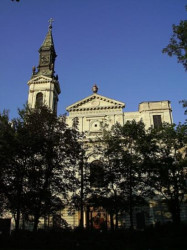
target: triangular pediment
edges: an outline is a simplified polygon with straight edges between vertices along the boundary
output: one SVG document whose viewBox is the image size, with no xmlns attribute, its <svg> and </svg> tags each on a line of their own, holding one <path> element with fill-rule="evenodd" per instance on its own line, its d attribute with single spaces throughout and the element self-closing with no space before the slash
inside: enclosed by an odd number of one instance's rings
<svg viewBox="0 0 187 250">
<path fill-rule="evenodd" d="M 68 112 L 75 111 L 82 111 L 107 109 L 121 109 L 125 107 L 125 103 L 114 100 L 107 97 L 102 96 L 98 94 L 95 93 L 67 107 L 66 109 Z"/>
<path fill-rule="evenodd" d="M 28 85 L 30 85 L 32 83 L 42 83 L 51 82 L 53 79 L 49 77 L 41 75 L 39 76 L 38 76 L 34 78 L 32 78 L 32 79 L 28 81 Z"/>
</svg>

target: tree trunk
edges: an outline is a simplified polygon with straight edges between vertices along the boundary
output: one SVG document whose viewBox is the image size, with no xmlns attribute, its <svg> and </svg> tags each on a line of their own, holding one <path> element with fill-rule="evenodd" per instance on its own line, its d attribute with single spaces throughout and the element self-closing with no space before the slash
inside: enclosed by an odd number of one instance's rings
<svg viewBox="0 0 187 250">
<path fill-rule="evenodd" d="M 20 227 L 20 221 L 21 213 L 21 209 L 22 201 L 21 203 L 22 195 L 22 184 L 23 186 L 22 182 L 23 184 L 22 178 L 21 181 L 19 177 L 18 176 L 17 180 L 19 183 L 17 190 L 17 195 L 16 193 L 17 199 L 16 211 L 15 226 L 15 230 L 18 231 Z"/>
<path fill-rule="evenodd" d="M 173 200 L 172 199 L 169 203 L 169 209 L 172 215 L 172 217 L 173 223 L 178 225 L 178 223 L 179 225 L 181 221 L 180 216 L 180 207 L 179 200 L 177 199 Z"/>
<path fill-rule="evenodd" d="M 115 215 L 116 217 L 115 230 L 118 230 L 119 222 L 118 212 L 117 210 Z"/>
<path fill-rule="evenodd" d="M 17 208 L 15 220 L 15 230 L 18 231 L 19 230 L 20 220 L 20 214 L 21 216 L 20 208 Z"/>
<path fill-rule="evenodd" d="M 129 212 L 130 218 L 130 227 L 133 231 L 134 227 L 133 216 L 133 209 L 131 205 L 130 206 L 130 214 Z"/>
<path fill-rule="evenodd" d="M 22 213 L 22 229 L 25 230 L 25 223 L 26 219 L 25 218 L 25 214 Z"/>
<path fill-rule="evenodd" d="M 114 224 L 113 217 L 113 213 L 111 211 L 110 216 L 110 225 L 111 231 L 114 231 Z"/>
<path fill-rule="evenodd" d="M 134 228 L 133 217 L 133 202 L 132 198 L 133 200 L 132 193 L 132 170 L 130 165 L 130 176 L 129 191 L 129 208 L 130 214 L 129 212 L 130 218 L 130 227 L 133 231 Z"/>
<path fill-rule="evenodd" d="M 36 232 L 38 228 L 39 218 L 39 217 L 40 216 L 36 215 L 34 217 L 34 222 L 33 231 Z"/>
<path fill-rule="evenodd" d="M 90 210 L 89 206 L 87 206 L 86 213 L 86 229 L 90 229 L 90 217 L 89 219 L 90 215 Z"/>
<path fill-rule="evenodd" d="M 83 160 L 82 158 L 80 163 L 81 179 L 81 187 L 80 194 L 81 192 L 80 196 L 80 200 L 81 198 L 80 203 L 80 220 L 79 224 L 80 228 L 82 228 L 83 230 L 84 224 L 84 204 L 83 206 L 84 193 L 83 188 L 84 190 L 84 183 L 83 176 L 84 178 L 83 174 L 84 176 L 83 169 Z"/>
</svg>

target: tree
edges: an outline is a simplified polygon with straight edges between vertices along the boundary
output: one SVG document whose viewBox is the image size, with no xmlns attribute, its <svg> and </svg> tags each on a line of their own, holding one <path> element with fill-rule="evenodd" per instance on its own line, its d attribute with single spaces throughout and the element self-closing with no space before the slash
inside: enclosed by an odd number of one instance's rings
<svg viewBox="0 0 187 250">
<path fill-rule="evenodd" d="M 21 206 L 23 195 L 22 197 L 23 191 L 23 170 L 25 169 L 20 167 L 24 160 L 24 155 L 22 159 L 17 156 L 21 153 L 19 141 L 17 134 L 17 128 L 14 122 L 10 122 L 7 114 L 4 113 L 1 117 L 1 124 L 0 128 L 1 132 L 1 147 L 0 151 L 1 175 L 2 176 L 1 185 L 3 194 L 2 194 L 5 199 L 6 203 L 3 204 L 6 205 L 6 209 L 10 210 L 14 216 L 16 227 L 18 230 L 19 225 L 21 210 Z"/>
<path fill-rule="evenodd" d="M 176 56 L 178 60 L 178 63 L 181 63 L 184 67 L 186 71 L 187 69 L 187 20 L 181 20 L 179 24 L 180 25 L 173 25 L 173 33 L 171 39 L 170 37 L 170 42 L 162 51 L 162 52 L 167 54 L 170 56 Z M 179 102 L 182 103 L 184 108 L 187 107 L 187 100 L 183 100 Z M 185 114 L 187 114 L 187 110 L 185 110 Z"/>
<path fill-rule="evenodd" d="M 179 25 L 173 25 L 173 34 L 170 40 L 170 42 L 162 51 L 163 53 L 167 53 L 169 56 L 173 56 L 173 55 L 177 57 L 179 63 L 182 63 L 186 71 L 187 69 L 187 20 L 184 20 L 180 21 Z"/>
<path fill-rule="evenodd" d="M 5 111 L 1 114 L 0 115 L 0 198 L 0 214 L 4 211 L 7 205 L 7 202 L 5 194 L 7 192 L 6 187 L 6 177 L 5 179 L 6 168 L 7 166 L 11 166 L 12 161 L 12 157 L 14 154 L 14 146 L 13 148 L 15 138 L 14 137 L 14 130 L 12 127 L 10 122 L 9 121 L 8 113 L 9 112 Z"/>
<path fill-rule="evenodd" d="M 78 165 L 78 161 L 80 152 L 80 146 L 77 140 L 77 132 L 73 129 L 66 128 L 65 117 L 58 117 L 45 107 L 41 107 L 41 108 L 33 110 L 26 109 L 19 112 L 21 118 L 13 120 L 11 125 L 14 130 L 15 145 L 12 145 L 13 151 L 11 164 L 5 164 L 6 194 L 8 201 L 8 206 L 12 213 L 15 214 L 16 228 L 18 230 L 21 213 L 25 219 L 33 217 L 34 225 L 33 229 L 37 230 L 39 218 L 52 215 L 63 208 L 69 198 L 68 194 L 75 186 L 74 184 L 76 180 L 75 172 Z"/>
<path fill-rule="evenodd" d="M 77 140 L 77 132 L 73 129 L 68 129 L 65 122 L 65 117 L 58 117 L 46 108 L 43 107 L 38 110 L 33 111 L 28 115 L 26 115 L 26 123 L 27 131 L 30 131 L 30 136 L 32 139 L 32 149 L 34 153 L 34 162 L 30 167 L 28 172 L 27 195 L 26 199 L 28 202 L 27 206 L 29 210 L 29 214 L 34 216 L 34 230 L 36 230 L 40 218 L 53 213 L 62 209 L 67 202 L 68 198 L 68 193 L 73 190 L 76 181 L 75 170 L 76 166 L 78 169 L 78 164 L 80 152 L 80 146 Z"/>
<path fill-rule="evenodd" d="M 179 224 L 180 222 L 180 209 L 181 205 L 185 200 L 185 195 L 187 192 L 186 181 L 187 175 L 186 166 L 187 168 L 187 163 L 186 159 L 183 155 L 183 149 L 186 148 L 187 136 L 187 128 L 186 124 L 182 125 L 180 124 L 175 127 L 175 125 L 164 124 L 160 129 L 156 131 L 157 143 L 158 147 L 157 154 L 154 164 L 152 164 L 152 169 L 150 168 L 148 172 L 153 174 L 149 175 L 150 179 L 150 186 L 155 190 L 155 194 L 160 196 L 161 198 L 165 200 L 169 210 L 172 215 L 172 219 L 174 223 Z"/>
<path fill-rule="evenodd" d="M 104 179 L 105 184 L 103 188 L 103 203 L 105 208 L 110 215 L 110 224 L 112 231 L 114 228 L 114 214 L 115 216 L 115 222 L 116 220 L 115 227 L 117 230 L 118 226 L 118 221 L 119 211 L 123 212 L 127 207 L 127 196 L 123 192 L 124 188 L 123 183 L 124 185 L 124 181 L 123 174 L 124 176 L 123 168 L 125 168 L 124 163 L 124 159 L 128 157 L 126 156 L 123 148 L 121 135 L 119 130 L 121 129 L 120 125 L 116 124 L 111 131 L 104 131 L 104 137 L 102 138 L 104 145 L 104 157 L 103 161 L 105 162 Z M 126 203 L 126 206 L 123 205 Z"/>
<path fill-rule="evenodd" d="M 117 217 L 119 211 L 123 209 L 130 214 L 131 229 L 134 226 L 133 217 L 134 208 L 146 204 L 146 200 L 153 198 L 153 195 L 159 196 L 166 201 L 174 223 L 180 223 L 180 209 L 181 205 L 185 200 L 185 195 L 187 191 L 186 182 L 187 174 L 186 167 L 187 162 L 185 156 L 187 137 L 187 126 L 186 124 L 175 126 L 176 125 L 165 124 L 161 127 L 157 129 L 150 128 L 149 130 L 145 130 L 144 124 L 140 122 L 131 121 L 122 126 L 118 124 L 114 125 L 111 131 L 105 131 L 104 139 L 102 138 L 104 145 L 104 157 L 106 166 L 104 175 L 107 185 L 102 189 L 104 196 L 111 199 L 111 208 L 114 208 Z M 121 204 L 118 201 L 120 198 Z M 116 203 L 114 202 L 116 198 Z"/>
<path fill-rule="evenodd" d="M 106 209 L 110 211 L 111 223 L 111 228 L 113 225 L 113 216 L 115 213 L 116 223 L 116 229 L 118 226 L 118 216 L 119 212 L 123 212 L 124 210 L 129 213 L 131 226 L 132 230 L 134 228 L 133 215 L 134 208 L 139 205 L 146 205 L 146 197 L 150 196 L 151 192 L 150 188 L 146 188 L 144 178 L 144 174 L 142 170 L 142 163 L 144 158 L 143 151 L 143 140 L 146 141 L 146 133 L 144 125 L 142 122 L 138 122 L 132 121 L 133 122 L 128 122 L 123 126 L 117 123 L 113 126 L 111 130 L 104 130 L 104 135 L 101 139 L 101 144 L 103 144 L 103 148 L 102 151 L 104 152 L 102 161 L 104 162 L 104 186 L 100 190 L 100 194 L 108 199 Z"/>
<path fill-rule="evenodd" d="M 187 115 L 187 100 L 183 100 L 178 103 L 182 103 L 183 108 L 186 108 L 184 114 Z"/>
</svg>

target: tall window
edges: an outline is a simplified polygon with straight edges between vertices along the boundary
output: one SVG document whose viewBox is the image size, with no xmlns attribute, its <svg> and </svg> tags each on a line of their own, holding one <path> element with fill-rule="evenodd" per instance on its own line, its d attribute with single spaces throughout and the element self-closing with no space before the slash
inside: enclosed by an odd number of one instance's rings
<svg viewBox="0 0 187 250">
<path fill-rule="evenodd" d="M 104 183 L 104 171 L 102 162 L 101 162 L 98 160 L 94 161 L 90 164 L 90 185 L 93 187 L 103 187 Z"/>
<path fill-rule="evenodd" d="M 160 128 L 162 125 L 161 115 L 153 115 L 153 120 L 154 128 Z"/>
<path fill-rule="evenodd" d="M 38 94 L 37 92 L 36 98 L 36 102 L 35 107 L 38 108 L 36 107 L 41 107 L 43 104 L 43 95 L 40 91 Z"/>
<path fill-rule="evenodd" d="M 57 113 L 57 100 L 56 96 L 54 96 L 53 103 L 53 110 L 56 115 Z"/>
<path fill-rule="evenodd" d="M 79 124 L 79 118 L 78 117 L 74 117 L 72 120 L 72 126 L 75 130 L 78 126 Z"/>
</svg>

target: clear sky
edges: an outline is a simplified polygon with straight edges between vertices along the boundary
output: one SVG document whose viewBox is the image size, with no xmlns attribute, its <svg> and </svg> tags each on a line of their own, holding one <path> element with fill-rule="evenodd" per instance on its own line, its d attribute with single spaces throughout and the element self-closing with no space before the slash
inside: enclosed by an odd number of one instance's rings
<svg viewBox="0 0 187 250">
<path fill-rule="evenodd" d="M 168 57 L 160 51 L 168 44 L 172 31 L 172 24 L 178 24 L 181 19 L 186 19 L 187 14 L 185 10 L 186 0 L 22 0 L 18 3 L 10 0 L 0 0 L 0 112 L 4 109 L 10 110 L 10 118 L 17 117 L 17 108 L 22 108 L 28 98 L 28 87 L 27 82 L 31 76 L 33 65 L 38 66 L 39 55 L 38 51 L 46 35 L 48 28 L 48 20 L 52 17 L 55 21 L 53 25 L 53 36 L 57 55 L 56 64 L 56 73 L 58 74 L 61 87 L 61 93 L 58 106 L 58 114 L 66 113 L 65 108 L 75 102 L 92 94 L 91 88 L 95 82 L 99 86 L 99 94 L 127 103 L 124 111 L 137 111 L 139 102 L 148 101 L 170 100 L 172 104 L 174 123 L 183 122 L 187 117 L 184 116 L 184 110 L 178 100 L 187 98 L 187 74 L 182 65 L 177 63 L 177 59 Z"/>
</svg>

